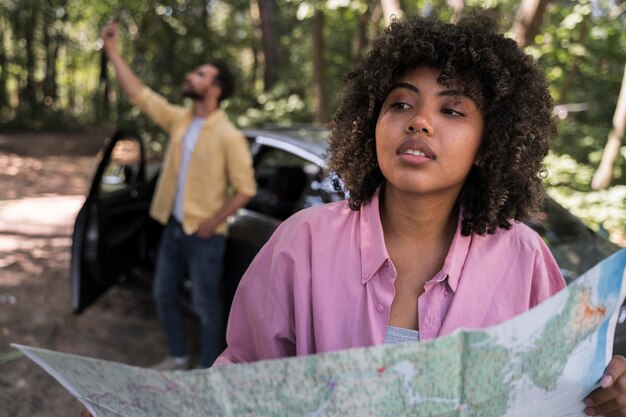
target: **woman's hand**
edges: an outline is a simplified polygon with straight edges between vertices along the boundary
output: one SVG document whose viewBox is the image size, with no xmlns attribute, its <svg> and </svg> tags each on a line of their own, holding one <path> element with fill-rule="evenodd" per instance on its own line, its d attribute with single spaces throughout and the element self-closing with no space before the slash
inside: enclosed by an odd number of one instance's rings
<svg viewBox="0 0 626 417">
<path fill-rule="evenodd" d="M 601 388 L 598 388 L 585 398 L 584 402 L 586 406 L 584 413 L 589 416 L 598 416 L 611 417 L 626 416 L 626 358 L 622 356 L 614 356 L 609 363 L 600 382 Z"/>
</svg>

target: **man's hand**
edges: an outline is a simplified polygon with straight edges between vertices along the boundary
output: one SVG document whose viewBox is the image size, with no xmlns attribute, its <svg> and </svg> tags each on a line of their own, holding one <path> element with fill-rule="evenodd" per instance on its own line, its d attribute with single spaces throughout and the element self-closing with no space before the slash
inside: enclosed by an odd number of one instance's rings
<svg viewBox="0 0 626 417">
<path fill-rule="evenodd" d="M 211 237 L 214 235 L 217 224 L 215 223 L 213 218 L 211 218 L 200 223 L 197 230 L 197 236 L 201 237 L 206 239 Z"/>
<path fill-rule="evenodd" d="M 113 19 L 106 24 L 103 29 L 101 34 L 103 42 L 103 47 L 108 56 L 112 52 L 117 52 L 118 36 L 118 29 L 119 25 L 117 19 Z"/>
<path fill-rule="evenodd" d="M 237 193 L 225 202 L 223 206 L 215 213 L 213 217 L 200 223 L 196 232 L 199 237 L 204 238 L 209 238 L 215 234 L 215 229 L 231 215 L 237 211 L 240 208 L 244 206 L 250 201 L 251 197 L 237 192 Z"/>
<path fill-rule="evenodd" d="M 92 416 L 86 408 L 83 408 L 81 412 L 80 417 L 92 417 Z"/>
</svg>

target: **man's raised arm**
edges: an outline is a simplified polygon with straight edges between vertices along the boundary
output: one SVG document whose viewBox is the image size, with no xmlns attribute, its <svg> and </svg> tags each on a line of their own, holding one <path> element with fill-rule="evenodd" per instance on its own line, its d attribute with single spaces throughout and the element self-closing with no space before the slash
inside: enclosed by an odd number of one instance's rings
<svg viewBox="0 0 626 417">
<path fill-rule="evenodd" d="M 114 66 L 120 86 L 131 100 L 137 97 L 143 89 L 143 84 L 136 74 L 135 74 L 121 56 L 118 49 L 118 22 L 112 19 L 104 28 L 102 32 L 103 46 L 105 52 L 109 60 Z"/>
</svg>

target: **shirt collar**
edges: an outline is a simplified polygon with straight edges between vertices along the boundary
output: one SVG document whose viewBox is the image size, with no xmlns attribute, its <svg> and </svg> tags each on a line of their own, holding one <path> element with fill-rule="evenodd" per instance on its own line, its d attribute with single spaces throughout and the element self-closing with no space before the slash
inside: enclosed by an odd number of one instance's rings
<svg viewBox="0 0 626 417">
<path fill-rule="evenodd" d="M 380 215 L 379 204 L 379 187 L 370 202 L 362 205 L 360 209 L 361 260 L 362 284 L 366 284 L 383 265 L 392 265 L 386 248 Z M 461 233 L 462 226 L 463 210 L 460 208 L 456 231 L 440 272 L 428 282 L 440 282 L 447 278 L 451 291 L 456 292 L 462 270 L 469 252 L 472 235 L 464 237 Z M 394 269 L 392 273 L 395 279 L 396 273 Z"/>
<path fill-rule="evenodd" d="M 462 228 L 463 211 L 461 207 L 459 211 L 458 220 L 456 231 L 445 259 L 440 274 L 437 274 L 436 277 L 443 276 L 441 280 L 446 277 L 448 278 L 448 285 L 453 292 L 456 292 L 462 270 L 469 252 L 472 235 L 468 236 L 464 236 L 461 232 Z"/>
<path fill-rule="evenodd" d="M 377 190 L 370 202 L 361 205 L 360 212 L 360 233 L 362 284 L 366 284 L 384 264 L 391 265 L 385 242 L 379 210 L 379 195 Z"/>
<path fill-rule="evenodd" d="M 225 114 L 222 108 L 218 108 L 216 109 L 206 116 L 205 121 L 205 126 L 220 122 L 221 121 L 225 119 Z"/>
<path fill-rule="evenodd" d="M 226 116 L 224 111 L 221 107 L 216 109 L 210 113 L 203 119 L 204 123 L 203 127 L 210 127 L 224 120 Z M 187 117 L 189 123 L 196 118 L 193 113 L 193 109 L 188 108 L 186 117 Z"/>
</svg>

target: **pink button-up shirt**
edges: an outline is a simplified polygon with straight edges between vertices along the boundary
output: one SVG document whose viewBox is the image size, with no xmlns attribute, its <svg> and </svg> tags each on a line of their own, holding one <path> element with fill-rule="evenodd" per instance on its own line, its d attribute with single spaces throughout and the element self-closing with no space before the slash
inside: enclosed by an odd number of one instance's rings
<svg viewBox="0 0 626 417">
<path fill-rule="evenodd" d="M 228 347 L 216 361 L 215 365 L 325 352 L 383 343 L 395 292 L 394 283 L 396 272 L 385 245 L 379 210 L 379 200 L 375 196 L 371 203 L 356 211 L 351 210 L 345 201 L 315 207 L 301 211 L 282 223 L 254 260 L 242 279 L 233 302 L 227 332 Z M 424 292 L 417 301 L 418 305 L 420 340 L 426 340 L 449 333 L 458 328 L 482 328 L 500 323 L 533 307 L 563 288 L 565 284 L 556 262 L 538 234 L 523 224 L 514 222 L 510 230 L 499 229 L 495 234 L 463 236 L 458 226 L 442 270 L 426 283 Z"/>
</svg>

